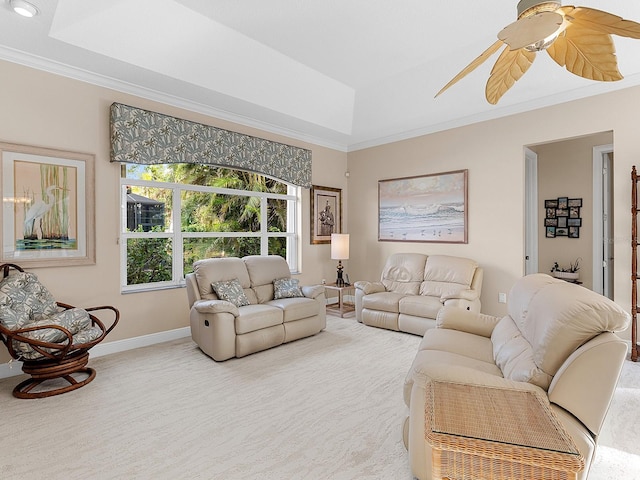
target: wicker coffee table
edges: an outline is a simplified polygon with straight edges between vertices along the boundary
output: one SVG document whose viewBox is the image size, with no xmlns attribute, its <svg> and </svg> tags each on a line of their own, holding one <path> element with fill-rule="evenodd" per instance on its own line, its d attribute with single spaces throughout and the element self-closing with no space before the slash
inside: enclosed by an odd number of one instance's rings
<svg viewBox="0 0 640 480">
<path fill-rule="evenodd" d="M 426 439 L 432 448 L 432 479 L 469 480 L 569 480 L 577 478 L 577 473 L 584 468 L 584 461 L 575 444 L 544 399 L 533 392 L 433 381 L 427 385 L 426 418 Z"/>
</svg>

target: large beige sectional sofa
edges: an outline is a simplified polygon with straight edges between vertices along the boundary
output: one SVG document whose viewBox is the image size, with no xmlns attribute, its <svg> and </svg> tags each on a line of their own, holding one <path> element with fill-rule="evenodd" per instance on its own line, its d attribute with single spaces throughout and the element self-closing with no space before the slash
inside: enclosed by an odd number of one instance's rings
<svg viewBox="0 0 640 480">
<path fill-rule="evenodd" d="M 437 314 L 444 305 L 455 306 L 478 313 L 481 307 L 480 298 L 484 270 L 474 261 L 466 258 L 443 255 L 428 255 L 416 253 L 396 253 L 388 258 L 378 282 L 360 281 L 355 283 L 356 320 L 367 325 L 419 335 L 423 335 L 428 329 L 435 327 Z"/>
<path fill-rule="evenodd" d="M 627 351 L 627 344 L 613 332 L 625 330 L 629 326 L 630 316 L 614 302 L 585 288 L 542 274 L 525 276 L 515 283 L 508 296 L 508 314 L 501 318 L 445 306 L 438 314 L 437 327 L 426 332 L 405 381 L 404 398 L 410 412 L 403 429 L 413 475 L 420 480 L 431 480 L 432 450 L 425 438 L 425 401 L 428 382 L 444 382 L 484 386 L 491 388 L 533 391 L 548 403 L 584 458 L 586 466 L 577 479 L 586 480 L 594 456 L 598 438 L 618 380 Z M 500 418 L 504 422 L 509 422 L 509 418 Z"/>
<path fill-rule="evenodd" d="M 190 312 L 191 335 L 202 351 L 218 362 L 234 357 L 240 357 L 318 333 L 326 327 L 325 298 L 323 285 L 298 287 L 297 280 L 292 281 L 288 264 L 283 258 L 275 255 L 257 256 L 212 258 L 194 262 L 194 272 L 185 276 Z M 222 294 L 227 293 L 230 301 L 221 299 L 213 287 L 228 289 L 219 290 Z M 238 284 L 236 295 L 228 294 L 229 288 Z"/>
</svg>

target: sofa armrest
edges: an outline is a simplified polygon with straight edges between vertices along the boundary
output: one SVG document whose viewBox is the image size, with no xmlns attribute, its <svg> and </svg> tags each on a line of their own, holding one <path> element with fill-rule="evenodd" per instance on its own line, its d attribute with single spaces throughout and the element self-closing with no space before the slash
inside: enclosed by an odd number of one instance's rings
<svg viewBox="0 0 640 480">
<path fill-rule="evenodd" d="M 224 300 L 201 300 L 194 303 L 193 308 L 197 311 L 202 314 L 213 313 L 229 313 L 236 317 L 240 315 L 239 308 L 232 303 Z"/>
<path fill-rule="evenodd" d="M 477 300 L 479 296 L 478 291 L 470 289 L 466 289 L 455 293 L 448 294 L 444 294 L 441 296 L 441 300 L 443 303 L 447 300 L 458 299 L 464 300 L 471 301 Z"/>
<path fill-rule="evenodd" d="M 412 379 L 414 384 L 425 385 L 431 381 L 435 381 L 509 390 L 529 391 L 534 392 L 544 399 L 545 402 L 549 403 L 548 397 L 545 391 L 541 388 L 531 383 L 512 380 L 492 374 L 471 368 L 454 365 L 436 364 L 437 365 L 426 364 L 420 366 L 412 371 Z"/>
<path fill-rule="evenodd" d="M 302 292 L 305 297 L 315 299 L 321 295 L 324 294 L 324 287 L 321 285 L 313 285 L 309 286 L 302 286 L 301 288 Z"/>
<path fill-rule="evenodd" d="M 436 328 L 443 328 L 461 331 L 489 338 L 491 335 L 496 324 L 499 322 L 500 318 L 493 316 L 470 311 L 456 307 L 444 306 L 438 313 L 436 320 Z"/>
<path fill-rule="evenodd" d="M 386 290 L 383 284 L 380 282 L 356 281 L 354 285 L 356 289 L 362 290 L 364 294 L 369 294 L 383 292 Z"/>
</svg>

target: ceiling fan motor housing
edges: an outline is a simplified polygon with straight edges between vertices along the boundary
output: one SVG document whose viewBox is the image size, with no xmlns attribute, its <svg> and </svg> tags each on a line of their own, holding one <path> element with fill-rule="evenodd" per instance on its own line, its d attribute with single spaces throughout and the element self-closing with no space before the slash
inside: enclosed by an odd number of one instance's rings
<svg viewBox="0 0 640 480">
<path fill-rule="evenodd" d="M 518 4 L 517 8 L 518 14 L 518 19 L 533 15 L 537 13 L 549 11 L 552 12 L 556 10 L 562 6 L 561 1 L 537 0 L 521 0 Z"/>
</svg>

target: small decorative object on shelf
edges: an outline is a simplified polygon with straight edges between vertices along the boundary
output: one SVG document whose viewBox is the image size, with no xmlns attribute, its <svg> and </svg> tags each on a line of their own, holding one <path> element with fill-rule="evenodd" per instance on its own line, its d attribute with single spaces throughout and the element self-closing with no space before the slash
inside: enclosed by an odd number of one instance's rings
<svg viewBox="0 0 640 480">
<path fill-rule="evenodd" d="M 559 266 L 558 262 L 554 262 L 554 264 L 551 270 L 551 274 L 556 278 L 568 280 L 578 280 L 579 276 L 578 270 L 580 269 L 580 263 L 581 257 L 570 263 L 568 268 L 564 268 Z"/>
</svg>

